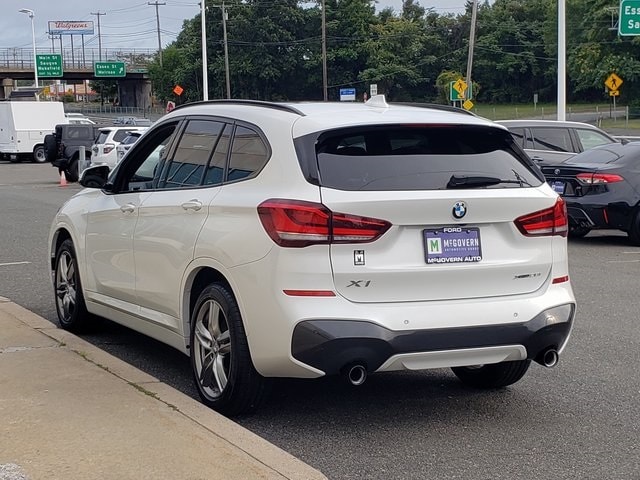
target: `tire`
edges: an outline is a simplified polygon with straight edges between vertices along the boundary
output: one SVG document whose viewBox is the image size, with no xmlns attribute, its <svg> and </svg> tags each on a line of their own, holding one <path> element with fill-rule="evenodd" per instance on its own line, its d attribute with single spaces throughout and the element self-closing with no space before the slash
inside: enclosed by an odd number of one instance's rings
<svg viewBox="0 0 640 480">
<path fill-rule="evenodd" d="M 453 372 L 463 383 L 476 388 L 487 389 L 495 389 L 505 387 L 515 383 L 523 377 L 529 368 L 531 360 L 523 360 L 521 361 L 505 362 L 474 367 L 456 367 L 452 368 Z"/>
<path fill-rule="evenodd" d="M 635 246 L 640 246 L 640 208 L 638 208 L 636 212 L 632 221 L 630 230 L 627 232 L 630 243 Z"/>
<path fill-rule="evenodd" d="M 33 155 L 33 162 L 38 163 L 46 163 L 47 161 L 46 151 L 44 145 L 38 145 L 34 148 Z"/>
<path fill-rule="evenodd" d="M 79 163 L 77 158 L 72 158 L 74 159 L 70 160 L 68 168 L 65 171 L 65 176 L 68 182 L 77 182 L 79 178 L 79 171 L 78 169 Z"/>
<path fill-rule="evenodd" d="M 44 147 L 45 151 L 46 159 L 50 163 L 57 159 L 58 150 L 57 145 L 56 136 L 53 134 L 49 134 L 44 137 Z"/>
<path fill-rule="evenodd" d="M 572 227 L 570 226 L 568 234 L 570 238 L 579 239 L 577 238 L 582 238 L 588 234 L 591 230 L 591 228 L 578 226 Z"/>
<path fill-rule="evenodd" d="M 221 413 L 230 416 L 255 410 L 266 396 L 266 379 L 257 373 L 253 365 L 242 320 L 236 300 L 225 285 L 214 283 L 206 287 L 199 296 L 191 315 L 190 354 L 192 371 L 199 394 L 204 404 Z"/>
<path fill-rule="evenodd" d="M 86 330 L 89 318 L 82 290 L 75 251 L 72 240 L 68 239 L 59 246 L 55 259 L 54 285 L 56 309 L 59 321 L 62 328 L 71 331 L 82 331 Z"/>
</svg>

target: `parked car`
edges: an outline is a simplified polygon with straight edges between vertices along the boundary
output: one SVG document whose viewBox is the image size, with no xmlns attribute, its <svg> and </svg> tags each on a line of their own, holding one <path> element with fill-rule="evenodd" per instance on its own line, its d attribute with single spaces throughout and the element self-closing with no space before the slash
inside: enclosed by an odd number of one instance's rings
<svg viewBox="0 0 640 480">
<path fill-rule="evenodd" d="M 569 337 L 575 310 L 567 259 L 567 219 L 564 201 L 549 187 L 540 171 L 513 141 L 507 130 L 487 120 L 465 113 L 387 104 L 383 96 L 375 96 L 366 103 L 276 103 L 235 100 L 212 101 L 178 107 L 151 127 L 110 174 L 106 166 L 89 167 L 79 182 L 86 187 L 67 202 L 56 215 L 48 238 L 58 319 L 64 329 L 81 329 L 91 322 L 91 314 L 101 315 L 160 340 L 190 356 L 194 381 L 204 404 L 230 415 L 256 408 L 264 397 L 268 377 L 314 378 L 340 374 L 353 385 L 360 385 L 372 373 L 450 367 L 463 383 L 492 390 L 512 384 L 523 378 L 533 360 L 548 367 L 555 365 Z"/>
<path fill-rule="evenodd" d="M 151 120 L 147 118 L 131 117 L 117 117 L 113 122 L 114 125 L 123 125 L 146 126 L 151 126 L 152 124 Z"/>
<path fill-rule="evenodd" d="M 70 112 L 72 113 L 65 113 L 65 116 L 70 124 L 83 124 L 94 125 L 97 123 L 80 113 L 76 113 Z"/>
<path fill-rule="evenodd" d="M 536 162 L 540 164 L 557 164 L 579 153 L 599 145 L 615 143 L 620 143 L 616 139 L 600 129 L 590 124 L 577 122 L 546 120 L 506 120 L 496 122 L 508 128 L 517 144 Z"/>
<path fill-rule="evenodd" d="M 51 163 L 54 167 L 58 168 L 59 172 L 64 172 L 67 180 L 74 182 L 78 180 L 81 167 L 80 163 L 81 157 L 81 150 L 84 146 L 84 160 L 90 161 L 92 152 L 91 147 L 93 145 L 98 134 L 98 128 L 94 125 L 69 123 L 55 126 L 54 133 L 46 135 L 44 139 L 44 143 L 47 161 Z"/>
<path fill-rule="evenodd" d="M 610 229 L 621 230 L 627 233 L 631 244 L 640 246 L 640 169 L 640 141 L 624 144 L 609 144 L 599 146 L 572 157 L 559 165 L 542 167 L 542 171 L 553 189 L 566 200 L 570 224 L 569 234 L 574 237 L 583 237 L 594 229 Z"/>
<path fill-rule="evenodd" d="M 145 130 L 140 130 L 138 131 L 130 131 L 126 137 L 118 144 L 116 148 L 117 156 L 117 162 L 120 162 L 126 153 L 137 140 L 141 137 Z"/>
<path fill-rule="evenodd" d="M 99 134 L 91 148 L 92 152 L 92 165 L 100 164 L 107 165 L 111 170 L 117 163 L 117 155 L 116 146 L 132 131 L 146 130 L 146 127 L 124 126 L 113 126 L 111 127 L 103 127 L 99 129 Z"/>
</svg>

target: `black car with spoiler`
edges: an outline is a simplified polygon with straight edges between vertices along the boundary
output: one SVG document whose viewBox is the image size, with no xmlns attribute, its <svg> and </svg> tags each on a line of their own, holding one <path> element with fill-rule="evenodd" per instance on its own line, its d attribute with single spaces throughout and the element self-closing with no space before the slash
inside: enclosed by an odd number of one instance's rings
<svg viewBox="0 0 640 480">
<path fill-rule="evenodd" d="M 557 193 L 563 197 L 567 206 L 570 224 L 569 236 L 583 237 L 593 229 L 612 229 L 621 230 L 627 233 L 632 244 L 640 246 L 640 141 L 625 144 L 616 143 L 598 146 L 574 156 L 559 164 L 540 167 L 547 181 Z"/>
</svg>

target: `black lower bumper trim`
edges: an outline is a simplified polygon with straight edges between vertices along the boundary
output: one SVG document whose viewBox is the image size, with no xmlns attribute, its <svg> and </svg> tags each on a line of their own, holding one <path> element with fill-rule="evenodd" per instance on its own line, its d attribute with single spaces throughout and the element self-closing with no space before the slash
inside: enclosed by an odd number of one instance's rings
<svg viewBox="0 0 640 480">
<path fill-rule="evenodd" d="M 338 374 L 345 365 L 356 363 L 363 363 L 369 372 L 375 371 L 390 357 L 397 354 L 498 346 L 507 345 L 522 345 L 526 348 L 528 359 L 534 359 L 544 350 L 551 347 L 558 349 L 563 345 L 570 333 L 574 310 L 574 305 L 567 305 L 569 313 L 567 320 L 551 321 L 544 312 L 530 321 L 516 324 L 419 330 L 393 331 L 368 321 L 338 320 L 327 320 L 319 319 L 300 322 L 294 329 L 292 340 L 292 355 L 298 360 L 324 372 L 328 375 Z"/>
</svg>

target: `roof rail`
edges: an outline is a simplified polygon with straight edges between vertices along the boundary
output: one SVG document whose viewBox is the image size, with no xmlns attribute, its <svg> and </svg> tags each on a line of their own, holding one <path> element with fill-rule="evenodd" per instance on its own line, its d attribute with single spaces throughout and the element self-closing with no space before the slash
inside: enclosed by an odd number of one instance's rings
<svg viewBox="0 0 640 480">
<path fill-rule="evenodd" d="M 393 103 L 397 105 L 411 106 L 421 108 L 427 108 L 458 113 L 461 113 L 473 116 L 479 116 L 474 113 L 465 109 L 449 105 L 428 103 L 397 102 Z"/>
<path fill-rule="evenodd" d="M 246 99 L 215 99 L 217 100 L 198 101 L 184 104 L 175 107 L 172 112 L 187 106 L 200 105 L 224 104 L 231 105 L 245 105 L 256 106 L 284 111 L 302 116 L 306 116 L 303 112 L 288 104 L 265 101 Z"/>
</svg>

